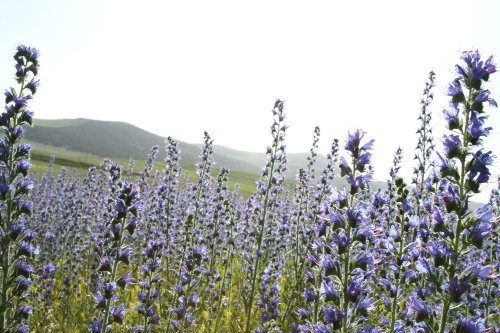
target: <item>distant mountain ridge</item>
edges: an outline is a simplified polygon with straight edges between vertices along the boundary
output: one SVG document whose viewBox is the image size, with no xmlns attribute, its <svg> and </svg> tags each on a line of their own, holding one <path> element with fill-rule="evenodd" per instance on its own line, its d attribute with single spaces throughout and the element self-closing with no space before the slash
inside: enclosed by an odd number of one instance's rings
<svg viewBox="0 0 500 333">
<path fill-rule="evenodd" d="M 159 161 L 165 157 L 164 149 L 165 137 L 154 134 L 128 123 L 113 121 L 106 121 L 78 118 L 76 119 L 58 119 L 54 120 L 36 119 L 34 127 L 28 129 L 26 133 L 26 139 L 35 143 L 40 143 L 45 145 L 64 148 L 84 154 L 90 154 L 106 158 L 118 158 L 127 159 L 133 156 L 136 159 L 145 159 L 152 145 L 160 145 Z M 230 170 L 255 174 L 259 174 L 265 163 L 266 157 L 264 153 L 258 153 L 242 151 L 214 144 L 214 159 L 217 166 L 229 168 Z M 181 160 L 183 164 L 192 165 L 198 161 L 201 150 L 201 144 L 191 144 L 177 140 L 181 153 Z M 299 153 L 297 154 L 288 154 L 288 178 L 294 178 L 299 169 L 306 166 L 308 153 Z M 320 172 L 326 165 L 326 157 L 318 154 L 316 169 Z"/>
</svg>

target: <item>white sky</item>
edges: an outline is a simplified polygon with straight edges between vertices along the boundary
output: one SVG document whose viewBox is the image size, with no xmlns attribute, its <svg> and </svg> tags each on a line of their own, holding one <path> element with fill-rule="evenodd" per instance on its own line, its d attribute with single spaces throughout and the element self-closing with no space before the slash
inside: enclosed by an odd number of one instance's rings
<svg viewBox="0 0 500 333">
<path fill-rule="evenodd" d="M 37 118 L 88 118 L 129 122 L 157 134 L 189 142 L 202 142 L 204 129 L 209 132 L 217 144 L 243 150 L 263 152 L 270 141 L 271 109 L 276 98 L 286 100 L 289 152 L 303 152 L 310 148 L 314 126 L 319 125 L 322 131 L 320 153 L 326 154 L 333 138 L 345 139 L 348 130 L 362 128 L 375 140 L 374 163 L 376 179 L 386 179 L 393 153 L 400 144 L 405 152 L 405 173 L 410 175 L 420 99 L 429 70 L 434 69 L 437 75 L 436 99 L 432 106 L 436 138 L 443 131 L 442 110 L 448 102 L 444 94 L 462 50 L 478 49 L 485 57 L 494 54 L 500 66 L 500 19 L 500 1 L 490 1 L 192 1 L 20 0 L 0 0 L 0 89 L 14 85 L 13 53 L 19 43 L 36 47 L 41 51 L 40 89 L 32 104 Z M 489 124 L 496 129 L 486 146 L 500 157 L 500 149 L 491 143 L 500 141 L 500 111 L 489 108 Z M 500 104 L 500 74 L 495 74 L 489 87 Z M 496 162 L 492 172 L 495 183 L 500 163 Z"/>
</svg>

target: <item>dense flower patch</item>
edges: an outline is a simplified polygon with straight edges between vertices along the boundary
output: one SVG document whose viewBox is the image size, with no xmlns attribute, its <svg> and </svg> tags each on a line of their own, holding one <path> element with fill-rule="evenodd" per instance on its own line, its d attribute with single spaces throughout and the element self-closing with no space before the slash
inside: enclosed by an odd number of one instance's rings
<svg viewBox="0 0 500 333">
<path fill-rule="evenodd" d="M 431 72 L 425 85 L 417 135 L 414 175 L 409 183 L 399 175 L 404 151 L 397 149 L 385 189 L 371 189 L 373 140 L 361 129 L 350 131 L 345 140 L 333 140 L 325 170 L 315 170 L 320 129 L 315 128 L 310 155 L 299 172 L 293 189 L 284 183 L 287 164 L 284 102 L 277 100 L 272 110 L 271 144 L 267 150 L 267 161 L 256 184 L 256 192 L 246 199 L 228 185 L 231 170 L 214 168 L 212 139 L 206 132 L 194 183 L 183 175 L 177 142 L 169 137 L 165 143 L 166 158 L 162 172 L 152 168 L 160 147 L 154 146 L 139 177 L 106 159 L 101 166 L 90 169 L 87 177 L 81 178 L 65 169 L 55 176 L 51 167 L 45 175 L 29 175 L 30 146 L 22 143 L 24 128 L 33 124 L 33 113 L 28 110 L 28 102 L 37 91 L 38 51 L 20 45 L 15 55 L 18 88 L 5 91 L 6 108 L 0 119 L 4 134 L 0 144 L 0 331 L 5 332 L 292 332 L 498 332 L 499 328 L 499 226 L 500 190 L 492 192 L 490 202 L 474 212 L 469 207 L 469 198 L 493 180 L 490 169 L 495 156 L 482 143 L 490 131 L 486 112 L 497 104 L 485 86 L 496 68 L 491 57 L 484 60 L 477 51 L 465 51 L 447 93 L 451 100 L 444 113 L 448 128 L 441 145 L 435 145 L 428 106 L 432 102 L 435 74 Z M 342 177 L 344 186 L 336 187 L 332 180 Z"/>
</svg>

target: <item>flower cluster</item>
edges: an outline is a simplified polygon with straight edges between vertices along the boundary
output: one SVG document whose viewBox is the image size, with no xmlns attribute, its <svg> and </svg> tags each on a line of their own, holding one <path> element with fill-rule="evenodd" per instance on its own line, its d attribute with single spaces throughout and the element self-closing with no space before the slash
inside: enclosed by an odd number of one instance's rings
<svg viewBox="0 0 500 333">
<path fill-rule="evenodd" d="M 25 126 L 31 124 L 32 116 L 26 104 L 36 90 L 37 51 L 20 46 L 16 55 L 16 76 L 21 88 L 6 91 L 6 111 L 0 118 L 0 124 L 5 134 L 0 143 L 0 331 L 5 332 L 137 332 L 259 332 L 347 333 L 499 332 L 500 254 L 498 231 L 500 191 L 493 191 L 489 203 L 475 210 L 472 200 L 492 178 L 495 156 L 483 147 L 483 139 L 491 132 L 487 116 L 487 107 L 497 105 L 485 86 L 496 69 L 491 57 L 483 61 L 477 52 L 465 52 L 455 80 L 449 86 L 450 105 L 444 113 L 448 129 L 440 147 L 434 145 L 429 105 L 433 99 L 434 73 L 430 72 L 421 102 L 412 185 L 401 176 L 405 157 L 401 148 L 396 150 L 387 183 L 371 182 L 373 140 L 367 140 L 364 130 L 350 131 L 344 143 L 334 139 L 326 159 L 318 154 L 320 129 L 314 130 L 311 150 L 294 181 L 287 178 L 286 126 L 283 101 L 277 100 L 272 109 L 271 141 L 262 173 L 254 187 L 235 185 L 228 169 L 213 162 L 218 149 L 207 132 L 195 167 L 181 160 L 180 143 L 169 137 L 165 143 L 164 170 L 158 169 L 158 145 L 151 149 L 142 172 L 136 175 L 132 158 L 125 178 L 120 166 L 105 159 L 101 167 L 91 167 L 86 176 L 62 167 L 52 157 L 46 174 L 28 173 L 30 147 L 21 142 Z"/>
</svg>

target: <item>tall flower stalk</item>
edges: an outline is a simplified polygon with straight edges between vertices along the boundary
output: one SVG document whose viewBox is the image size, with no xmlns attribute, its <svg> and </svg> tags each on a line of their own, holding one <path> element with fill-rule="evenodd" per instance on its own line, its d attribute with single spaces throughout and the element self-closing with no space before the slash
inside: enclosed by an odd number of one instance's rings
<svg viewBox="0 0 500 333">
<path fill-rule="evenodd" d="M 363 323 L 353 319 L 356 313 L 363 318 L 373 307 L 373 300 L 368 297 L 368 290 L 365 280 L 374 263 L 373 253 L 367 251 L 366 244 L 373 236 L 373 231 L 366 223 L 366 213 L 358 198 L 368 186 L 371 180 L 371 172 L 369 168 L 371 157 L 370 151 L 373 145 L 373 139 L 362 145 L 360 144 L 365 134 L 362 130 L 356 130 L 353 134 L 349 133 L 345 148 L 350 156 L 350 163 L 342 157 L 339 166 L 341 173 L 346 179 L 348 186 L 348 194 L 339 204 L 330 215 L 330 219 L 336 230 L 332 235 L 333 243 L 340 261 L 335 263 L 330 269 L 333 275 L 337 277 L 340 284 L 339 288 L 342 292 L 342 297 L 339 304 L 340 309 L 335 312 L 338 319 L 341 323 L 341 333 L 349 332 L 356 326 Z"/>
<path fill-rule="evenodd" d="M 489 167 L 493 160 L 491 152 L 485 152 L 482 147 L 482 139 L 488 135 L 491 128 L 485 126 L 486 119 L 484 104 L 488 102 L 490 106 L 497 106 L 496 102 L 490 97 L 490 91 L 483 88 L 483 83 L 488 81 L 491 74 L 497 71 L 491 56 L 484 62 L 477 51 L 466 51 L 461 55 L 465 65 L 456 65 L 457 77 L 449 86 L 448 91 L 451 100 L 449 108 L 444 112 L 450 134 L 444 135 L 443 142 L 445 149 L 445 156 L 440 156 L 441 163 L 440 168 L 441 175 L 444 179 L 441 184 L 442 191 L 441 198 L 447 212 L 457 218 L 448 227 L 451 232 L 444 234 L 444 241 L 451 247 L 451 253 L 447 262 L 444 266 L 447 278 L 447 287 L 444 291 L 438 332 L 443 333 L 449 328 L 450 318 L 454 318 L 451 305 L 460 301 L 460 296 L 466 292 L 471 281 L 460 272 L 465 268 L 462 261 L 464 253 L 469 250 L 471 245 L 479 245 L 473 238 L 487 238 L 490 228 L 486 228 L 492 221 L 485 221 L 479 216 L 471 216 L 468 207 L 469 200 L 472 195 L 479 192 L 482 184 L 488 182 L 490 175 Z"/>
<path fill-rule="evenodd" d="M 39 82 L 36 78 L 39 66 L 38 59 L 39 53 L 35 48 L 19 45 L 14 56 L 16 63 L 16 80 L 19 85 L 19 90 L 13 88 L 5 91 L 5 110 L 0 117 L 0 126 L 4 131 L 4 136 L 0 141 L 0 266 L 1 270 L 0 281 L 0 332 L 23 332 L 28 331 L 27 320 L 32 312 L 32 308 L 29 304 L 28 289 L 33 284 L 31 277 L 33 270 L 31 263 L 33 256 L 37 251 L 33 243 L 36 234 L 26 228 L 25 217 L 32 214 L 33 204 L 28 198 L 33 187 L 33 183 L 26 178 L 31 165 L 29 161 L 31 146 L 22 143 L 25 127 L 33 125 L 33 113 L 28 108 L 28 103 L 36 92 Z"/>
<path fill-rule="evenodd" d="M 244 305 L 245 317 L 244 332 L 249 333 L 252 328 L 252 322 L 254 311 L 255 296 L 257 291 L 258 281 L 262 273 L 262 267 L 267 264 L 264 260 L 267 256 L 263 244 L 270 235 L 271 221 L 269 221 L 269 215 L 272 208 L 276 203 L 278 190 L 284 179 L 283 175 L 286 168 L 286 157 L 284 141 L 287 126 L 283 123 L 285 118 L 283 101 L 277 100 L 272 111 L 274 119 L 271 129 L 273 139 L 273 143 L 267 150 L 267 163 L 263 170 L 261 179 L 258 181 L 256 197 L 259 203 L 255 210 L 255 226 L 253 232 L 255 244 L 250 256 L 249 279 L 248 294 L 246 295 Z"/>
<path fill-rule="evenodd" d="M 415 187 L 414 194 L 417 206 L 417 214 L 418 216 L 421 202 L 426 199 L 426 195 L 429 186 L 428 181 L 428 176 L 432 168 L 432 157 L 435 147 L 434 138 L 432 132 L 432 127 L 431 123 L 432 117 L 429 107 L 434 98 L 433 89 L 435 86 L 435 73 L 431 71 L 426 82 L 422 98 L 420 102 L 421 106 L 421 111 L 418 118 L 420 125 L 417 131 L 418 139 L 414 160 L 417 160 L 417 165 L 414 169 L 412 182 Z"/>
<path fill-rule="evenodd" d="M 304 265 L 307 257 L 309 240 L 307 235 L 315 218 L 316 198 L 314 197 L 315 191 L 315 169 L 316 165 L 318 144 L 320 137 L 320 128 L 315 126 L 313 137 L 313 142 L 310 150 L 310 154 L 307 158 L 307 167 L 299 169 L 297 176 L 297 183 L 295 187 L 293 203 L 295 207 L 291 220 L 291 225 L 290 236 L 293 249 L 290 253 L 287 259 L 291 262 L 291 274 L 286 281 L 291 283 L 283 287 L 284 292 L 283 297 L 284 311 L 282 311 L 281 325 L 283 329 L 288 329 L 290 325 L 289 319 L 293 318 L 290 313 L 296 308 L 300 307 L 301 303 L 301 295 L 304 283 Z"/>
<path fill-rule="evenodd" d="M 116 164 L 112 164 L 109 169 L 110 179 L 110 189 L 109 206 L 110 212 L 107 224 L 106 237 L 100 251 L 100 258 L 98 271 L 100 275 L 100 288 L 94 296 L 97 304 L 97 317 L 92 322 L 90 327 L 91 333 L 105 333 L 111 327 L 113 323 L 123 324 L 125 312 L 125 304 L 117 305 L 118 295 L 117 288 L 125 289 L 128 284 L 136 281 L 131 277 L 129 272 L 122 273 L 119 269 L 120 265 L 129 266 L 132 251 L 131 247 L 127 244 L 127 234 L 131 236 L 134 232 L 137 224 L 136 219 L 139 207 L 139 192 L 138 187 L 126 181 L 121 180 L 121 166 Z"/>
</svg>

